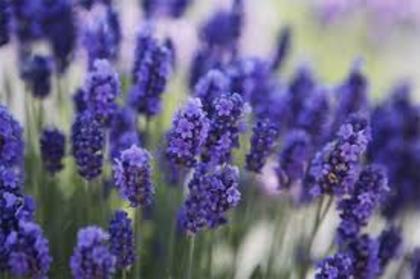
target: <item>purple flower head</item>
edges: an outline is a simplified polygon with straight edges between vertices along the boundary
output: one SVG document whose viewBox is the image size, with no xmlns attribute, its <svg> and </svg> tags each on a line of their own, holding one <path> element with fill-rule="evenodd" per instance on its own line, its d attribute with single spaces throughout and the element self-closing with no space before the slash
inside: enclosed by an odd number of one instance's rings
<svg viewBox="0 0 420 279">
<path fill-rule="evenodd" d="M 357 238 L 353 240 L 347 245 L 346 250 L 351 255 L 353 264 L 352 268 L 353 270 L 352 274 L 354 278 L 361 278 L 370 279 L 377 278 L 380 270 L 379 248 L 379 244 L 377 240 L 371 238 L 367 235 L 362 235 Z"/>
<path fill-rule="evenodd" d="M 47 171 L 53 174 L 63 169 L 64 166 L 62 161 L 65 154 L 65 145 L 66 139 L 64 134 L 59 130 L 55 128 L 48 128 L 43 130 L 41 136 L 40 141 L 41 155 L 43 164 Z"/>
<path fill-rule="evenodd" d="M 219 70 L 210 70 L 199 80 L 195 86 L 194 91 L 194 95 L 200 99 L 206 112 L 210 111 L 212 103 L 214 99 L 229 91 L 229 79 L 224 73 Z"/>
<path fill-rule="evenodd" d="M 104 131 L 103 127 L 88 110 L 81 114 L 77 114 L 74 122 L 72 126 L 71 136 L 72 148 L 72 153 L 75 159 L 79 174 L 83 177 L 88 180 L 94 179 L 100 175 L 102 171 L 104 140 Z"/>
<path fill-rule="evenodd" d="M 253 129 L 253 134 L 250 141 L 251 148 L 249 152 L 246 156 L 246 166 L 247 170 L 259 173 L 264 166 L 266 161 L 271 154 L 274 148 L 279 135 L 279 130 L 277 126 L 267 118 L 258 119 Z"/>
<path fill-rule="evenodd" d="M 232 149 L 239 146 L 239 139 L 240 127 L 245 110 L 245 104 L 242 97 L 236 93 L 232 94 L 227 94 L 225 93 L 214 100 L 210 111 L 208 114 L 210 121 L 210 127 L 209 134 L 202 155 L 202 159 L 206 162 L 222 163 L 230 160 Z"/>
<path fill-rule="evenodd" d="M 84 112 L 87 108 L 87 106 L 85 98 L 85 90 L 82 88 L 78 88 L 74 94 L 73 97 L 73 102 L 74 110 L 76 113 L 80 113 Z"/>
<path fill-rule="evenodd" d="M 281 69 L 284 64 L 286 59 L 289 54 L 291 46 L 291 37 L 292 35 L 290 26 L 285 26 L 280 32 L 277 41 L 277 47 L 275 52 L 272 58 L 271 66 L 273 70 L 277 70 Z"/>
<path fill-rule="evenodd" d="M 315 275 L 315 279 L 346 279 L 351 277 L 353 271 L 352 260 L 351 256 L 346 253 L 339 252 L 333 256 L 325 258 L 325 259 L 318 263 Z"/>
<path fill-rule="evenodd" d="M 93 114 L 98 121 L 108 126 L 117 108 L 115 101 L 119 94 L 120 87 L 118 75 L 110 63 L 104 59 L 99 59 L 94 62 L 93 68 L 89 73 L 87 77 L 84 96 L 87 107 Z"/>
<path fill-rule="evenodd" d="M 13 21 L 15 32 L 19 41 L 23 43 L 26 43 L 39 38 L 43 35 L 42 25 L 39 17 L 43 14 L 42 3 L 40 0 L 17 0 L 8 2 L 12 5 L 12 14 L 14 21 Z"/>
<path fill-rule="evenodd" d="M 190 6 L 193 1 L 194 0 L 170 0 L 169 3 L 169 7 L 168 11 L 169 15 L 175 18 L 179 18 L 183 16 L 188 7 Z"/>
<path fill-rule="evenodd" d="M 34 57 L 29 56 L 25 59 L 24 59 L 21 71 L 22 78 L 28 85 L 31 89 L 33 96 L 41 99 L 46 97 L 50 94 L 51 88 L 52 60 L 48 57 L 39 55 L 32 56 Z"/>
<path fill-rule="evenodd" d="M 8 258 L 8 269 L 13 276 L 20 277 L 26 277 L 43 279 L 47 277 L 47 273 L 49 269 L 52 259 L 49 253 L 49 247 L 48 240 L 45 238 L 41 229 L 37 224 L 30 222 L 20 221 L 17 230 L 11 231 L 7 236 L 5 240 L 5 248 L 9 251 Z"/>
<path fill-rule="evenodd" d="M 206 141 L 208 134 L 210 124 L 205 112 L 204 113 L 200 99 L 194 98 L 196 99 L 190 99 L 184 108 L 179 111 L 174 117 L 172 129 L 167 133 L 167 141 L 168 143 L 166 153 L 168 159 L 175 164 L 187 167 L 193 167 L 197 162 L 196 158 L 199 154 L 203 145 Z"/>
<path fill-rule="evenodd" d="M 16 193 L 16 194 L 21 192 L 23 183 L 23 175 L 20 167 L 7 167 L 3 165 L 0 165 L 0 190 L 2 191 L 6 191 L 12 193 Z"/>
<path fill-rule="evenodd" d="M 110 136 L 110 146 L 111 158 L 115 159 L 120 157 L 120 153 L 125 150 L 129 148 L 133 145 L 139 145 L 140 141 L 136 126 L 136 115 L 134 111 L 127 107 L 123 107 L 118 109 L 115 114 L 113 118 L 111 123 Z"/>
<path fill-rule="evenodd" d="M 383 274 L 389 262 L 399 257 L 401 252 L 402 244 L 402 240 L 401 229 L 396 227 L 392 226 L 384 230 L 383 230 L 378 239 L 379 243 L 379 257 L 381 270 L 381 274 Z"/>
<path fill-rule="evenodd" d="M 130 267 L 134 263 L 136 259 L 135 242 L 132 224 L 132 222 L 129 218 L 126 212 L 121 210 L 117 210 L 114 215 L 111 221 L 109 226 L 110 244 L 110 251 L 116 258 L 116 269 L 125 269 Z"/>
<path fill-rule="evenodd" d="M 7 166 L 21 166 L 23 163 L 23 152 L 24 146 L 22 138 L 22 128 L 19 123 L 15 120 L 6 107 L 0 105 L 0 163 Z"/>
<path fill-rule="evenodd" d="M 128 101 L 131 107 L 135 109 L 138 113 L 147 115 L 148 116 L 153 116 L 159 113 L 161 108 L 161 96 L 165 90 L 172 70 L 172 55 L 170 50 L 164 45 L 158 43 L 148 32 L 140 34 L 137 45 L 133 77 L 135 83 L 129 92 Z"/>
<path fill-rule="evenodd" d="M 328 143 L 318 152 L 310 163 L 308 173 L 305 182 L 307 189 L 312 196 L 316 197 L 322 194 L 334 194 L 340 196 L 347 193 L 351 193 L 360 171 L 360 160 L 366 150 L 370 137 L 370 130 L 367 119 L 360 115 L 351 115 L 347 121 L 341 126 L 334 140 Z"/>
<path fill-rule="evenodd" d="M 388 183 L 385 171 L 381 166 L 371 165 L 366 167 L 361 171 L 358 179 L 350 196 L 343 199 L 338 203 L 338 209 L 340 213 L 341 222 L 338 228 L 338 237 L 340 242 L 344 242 L 356 237 L 359 233 L 361 228 L 367 225 L 368 220 L 380 203 L 384 201 L 389 191 Z"/>
<path fill-rule="evenodd" d="M 191 64 L 189 79 L 189 88 L 194 90 L 197 83 L 200 79 L 206 75 L 208 71 L 215 69 L 222 69 L 222 63 L 221 58 L 219 52 L 208 47 L 201 46 L 194 55 Z"/>
<path fill-rule="evenodd" d="M 154 190 L 151 178 L 151 163 L 150 165 L 151 158 L 150 154 L 145 150 L 133 145 L 128 149 L 122 152 L 120 158 L 115 160 L 115 163 L 113 167 L 115 184 L 120 194 L 125 200 L 129 201 L 132 207 L 136 207 L 141 206 L 145 207 L 151 204 L 154 196 Z"/>
<path fill-rule="evenodd" d="M 219 167 L 214 170 L 210 170 L 208 166 L 201 164 L 195 168 L 193 176 L 188 185 L 189 193 L 178 215 L 178 221 L 182 230 L 190 234 L 194 234 L 206 228 L 214 228 L 227 223 L 226 215 L 227 211 L 232 208 L 237 206 L 240 200 L 241 195 L 238 189 L 239 171 L 238 169 L 229 165 Z"/>
<path fill-rule="evenodd" d="M 276 170 L 279 180 L 279 184 L 281 188 L 289 188 L 294 182 L 302 180 L 304 177 L 309 158 L 311 154 L 311 143 L 310 139 L 308 135 L 305 131 L 299 130 L 293 130 L 287 134 L 281 151 L 279 154 L 278 161 L 279 165 Z"/>
<path fill-rule="evenodd" d="M 0 47 L 8 43 L 10 38 L 10 33 L 11 9 L 10 2 L 7 0 L 1 0 L 0 3 Z"/>
<path fill-rule="evenodd" d="M 91 226 L 79 230 L 77 240 L 77 245 L 74 250 L 70 260 L 70 266 L 73 278 L 78 279 L 97 278 L 101 278 L 105 279 L 112 278 L 112 276 L 115 271 L 116 258 L 109 250 L 108 246 L 109 242 L 109 235 L 101 228 L 95 226 Z"/>
</svg>

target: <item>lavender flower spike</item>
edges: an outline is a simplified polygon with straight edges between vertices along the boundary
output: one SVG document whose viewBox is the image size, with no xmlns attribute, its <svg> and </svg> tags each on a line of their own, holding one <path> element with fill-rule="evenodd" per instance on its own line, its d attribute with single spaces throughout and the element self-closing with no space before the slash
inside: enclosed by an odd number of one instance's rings
<svg viewBox="0 0 420 279">
<path fill-rule="evenodd" d="M 1 164 L 8 166 L 20 166 L 23 162 L 23 154 L 24 144 L 22 138 L 22 128 L 19 123 L 15 120 L 6 107 L 0 105 L 0 160 Z"/>
<path fill-rule="evenodd" d="M 196 98 L 189 100 L 185 107 L 176 114 L 173 121 L 173 127 L 168 133 L 167 138 L 168 146 L 166 152 L 168 159 L 173 163 L 187 167 L 193 167 L 197 162 L 196 158 L 201 150 L 201 149 L 207 138 L 209 129 L 209 121 L 204 111 L 203 112 L 201 101 Z"/>
<path fill-rule="evenodd" d="M 110 279 L 115 271 L 115 265 L 116 261 L 115 256 L 110 253 L 108 246 L 109 236 L 105 231 L 98 227 L 94 226 L 92 226 L 81 229 L 78 233 L 77 245 L 70 260 L 70 266 L 72 273 L 74 279 L 88 279 L 95 278 Z"/>
<path fill-rule="evenodd" d="M 145 206 L 151 205 L 154 194 L 154 190 L 151 178 L 151 168 L 150 163 L 151 157 L 149 152 L 134 145 L 122 152 L 120 158 L 115 160 L 115 163 L 113 167 L 115 184 L 120 194 L 125 200 L 129 201 L 132 207 Z"/>
<path fill-rule="evenodd" d="M 41 154 L 43 164 L 47 171 L 53 174 L 63 169 L 63 164 L 62 160 L 65 154 L 65 145 L 66 139 L 64 134 L 59 130 L 55 128 L 48 128 L 43 130 L 41 136 L 40 140 Z"/>
<path fill-rule="evenodd" d="M 315 279 L 346 279 L 351 277 L 352 271 L 352 259 L 349 254 L 340 252 L 335 255 L 327 258 L 318 263 L 315 275 Z"/>
</svg>

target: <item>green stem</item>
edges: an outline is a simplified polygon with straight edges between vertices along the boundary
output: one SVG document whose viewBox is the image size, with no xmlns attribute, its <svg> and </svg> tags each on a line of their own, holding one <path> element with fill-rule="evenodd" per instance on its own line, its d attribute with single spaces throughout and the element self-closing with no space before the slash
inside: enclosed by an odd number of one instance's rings
<svg viewBox="0 0 420 279">
<path fill-rule="evenodd" d="M 190 240 L 189 258 L 188 261 L 188 270 L 187 277 L 185 278 L 189 279 L 193 278 L 192 275 L 193 271 L 194 257 L 195 239 L 195 236 L 192 236 Z"/>
<path fill-rule="evenodd" d="M 141 207 L 137 208 L 135 208 L 134 218 L 135 218 L 134 222 L 135 226 L 135 243 L 138 257 L 140 254 L 140 248 L 139 250 L 141 240 L 140 238 L 141 218 Z M 141 278 L 140 271 L 140 262 L 138 259 L 137 262 L 135 265 L 135 271 L 134 269 L 135 278 L 137 279 Z"/>
<path fill-rule="evenodd" d="M 170 237 L 168 251 L 168 261 L 167 274 L 168 278 L 171 278 L 172 274 L 172 270 L 174 253 L 175 247 L 174 248 L 175 243 L 176 225 L 176 220 L 177 219 L 173 218 L 171 227 L 170 232 Z"/>
</svg>

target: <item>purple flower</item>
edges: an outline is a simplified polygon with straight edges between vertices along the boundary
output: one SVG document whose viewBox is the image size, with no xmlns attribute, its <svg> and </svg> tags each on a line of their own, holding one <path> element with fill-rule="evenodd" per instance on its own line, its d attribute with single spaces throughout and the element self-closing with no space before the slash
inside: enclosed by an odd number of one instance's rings
<svg viewBox="0 0 420 279">
<path fill-rule="evenodd" d="M 8 43 L 10 38 L 10 33 L 11 9 L 9 1 L 3 0 L 1 1 L 0 2 L 0 47 Z"/>
<path fill-rule="evenodd" d="M 19 123 L 15 120 L 6 107 L 0 105 L 0 164 L 8 166 L 21 166 L 23 163 L 23 154 L 24 146 L 22 138 L 22 128 Z"/>
<path fill-rule="evenodd" d="M 402 244 L 402 240 L 401 229 L 391 226 L 390 227 L 382 231 L 378 239 L 379 243 L 379 255 L 381 271 L 381 274 L 383 274 L 389 262 L 399 257 L 401 252 Z"/>
<path fill-rule="evenodd" d="M 253 134 L 250 142 L 251 148 L 249 152 L 246 156 L 246 168 L 251 171 L 259 173 L 264 166 L 267 159 L 270 155 L 274 148 L 277 139 L 279 135 L 279 130 L 277 126 L 267 118 L 262 119 L 258 119 L 253 129 Z"/>
<path fill-rule="evenodd" d="M 23 176 L 22 171 L 20 168 L 16 167 L 8 167 L 1 165 L 0 166 L 0 189 L 1 191 L 5 191 L 16 194 L 21 192 L 23 183 Z"/>
<path fill-rule="evenodd" d="M 74 110 L 76 113 L 80 113 L 84 112 L 87 108 L 87 106 L 85 98 L 85 90 L 82 88 L 78 88 L 74 94 L 73 97 L 73 102 Z"/>
<path fill-rule="evenodd" d="M 120 157 L 120 153 L 125 150 L 129 148 L 133 145 L 139 145 L 140 141 L 136 125 L 136 115 L 134 111 L 127 107 L 123 107 L 118 109 L 115 114 L 113 118 L 111 123 L 110 134 L 110 146 L 111 158 L 115 159 Z"/>
<path fill-rule="evenodd" d="M 194 55 L 191 65 L 189 79 L 189 88 L 194 89 L 200 79 L 206 75 L 208 71 L 215 69 L 222 69 L 222 64 L 220 54 L 219 52 L 210 48 L 205 46 L 201 46 Z"/>
<path fill-rule="evenodd" d="M 420 278 L 420 248 L 416 248 L 413 252 L 412 254 L 411 261 L 411 270 L 412 278 Z"/>
<path fill-rule="evenodd" d="M 277 70 L 281 69 L 284 64 L 286 59 L 289 54 L 291 46 L 291 29 L 289 26 L 285 26 L 280 32 L 277 41 L 277 47 L 275 52 L 272 58 L 272 61 L 271 66 L 273 70 Z"/>
<path fill-rule="evenodd" d="M 65 145 L 66 139 L 64 134 L 59 130 L 55 128 L 48 128 L 43 130 L 41 136 L 40 141 L 41 155 L 43 164 L 47 171 L 53 174 L 63 169 L 64 166 L 62 161 L 65 154 Z"/>
<path fill-rule="evenodd" d="M 370 279 L 377 278 L 380 270 L 379 249 L 379 244 L 377 240 L 371 238 L 367 235 L 362 235 L 357 238 L 351 241 L 346 248 L 346 251 L 351 255 L 353 263 L 352 267 L 353 271 L 352 274 L 354 278 L 359 278 Z"/>
<path fill-rule="evenodd" d="M 10 1 L 10 4 L 12 4 L 13 17 L 15 26 L 15 30 L 18 40 L 23 43 L 26 43 L 39 38 L 43 35 L 42 25 L 39 17 L 43 14 L 43 10 L 41 5 L 41 1 L 37 0 L 20 0 L 18 1 Z"/>
<path fill-rule="evenodd" d="M 353 271 L 352 260 L 351 256 L 349 254 L 339 252 L 333 256 L 326 258 L 317 264 L 317 267 L 315 275 L 315 279 L 346 279 L 351 277 Z"/>
<path fill-rule="evenodd" d="M 370 137 L 370 130 L 367 119 L 360 115 L 351 115 L 347 121 L 341 126 L 334 140 L 328 143 L 318 152 L 310 163 L 308 173 L 305 182 L 306 187 L 312 197 L 316 197 L 322 194 L 332 194 L 340 196 L 352 192 L 360 170 L 360 160 L 366 150 Z"/>
<path fill-rule="evenodd" d="M 37 224 L 30 222 L 20 221 L 16 231 L 11 231 L 7 236 L 5 240 L 5 248 L 9 251 L 8 258 L 8 269 L 13 276 L 20 277 L 28 277 L 41 279 L 46 278 L 52 259 L 49 253 L 49 247 L 48 240 L 45 238 L 41 229 Z"/>
<path fill-rule="evenodd" d="M 134 263 L 136 259 L 135 242 L 132 224 L 132 222 L 129 218 L 126 212 L 121 210 L 117 210 L 114 215 L 113 219 L 111 221 L 109 226 L 110 244 L 110 251 L 116 258 L 116 267 L 119 269 L 126 269 L 130 267 Z"/>
<path fill-rule="evenodd" d="M 136 53 L 133 77 L 135 83 L 129 92 L 128 101 L 131 107 L 141 114 L 148 116 L 153 116 L 159 113 L 161 108 L 160 100 L 161 96 L 165 90 L 172 70 L 172 58 L 171 51 L 164 45 L 159 43 L 146 32 L 146 34 L 141 33 L 139 36 Z"/>
<path fill-rule="evenodd" d="M 211 110 L 211 106 L 214 99 L 229 91 L 229 80 L 227 76 L 222 72 L 218 70 L 210 70 L 201 78 L 199 80 L 195 86 L 194 91 L 194 96 L 200 98 L 204 109 L 207 113 Z"/>
<path fill-rule="evenodd" d="M 120 158 L 115 160 L 115 163 L 113 167 L 115 185 L 122 197 L 129 202 L 132 207 L 136 207 L 141 206 L 145 207 L 151 204 L 154 196 L 154 190 L 151 178 L 151 167 L 150 163 L 151 157 L 149 153 L 145 150 L 133 145 L 128 149 L 122 152 Z"/>
<path fill-rule="evenodd" d="M 22 69 L 22 78 L 26 81 L 28 85 L 31 89 L 33 97 L 42 99 L 46 97 L 50 94 L 51 88 L 52 60 L 48 57 L 39 55 L 35 55 L 34 57 L 29 57 L 23 62 Z"/>
<path fill-rule="evenodd" d="M 75 159 L 79 174 L 86 179 L 89 180 L 93 179 L 100 175 L 102 171 L 104 140 L 104 132 L 103 127 L 88 110 L 81 114 L 77 114 L 74 122 L 72 126 L 71 138 L 72 146 L 72 153 Z"/>
<path fill-rule="evenodd" d="M 99 59 L 94 61 L 93 69 L 89 73 L 87 77 L 84 95 L 88 110 L 90 110 L 98 121 L 108 126 L 117 108 L 115 101 L 119 94 L 120 87 L 118 75 L 110 63 L 104 59 Z"/>
<path fill-rule="evenodd" d="M 202 107 L 200 99 L 195 99 L 190 99 L 184 108 L 175 115 L 172 128 L 167 135 L 167 141 L 168 143 L 166 151 L 167 158 L 173 163 L 187 167 L 193 167 L 197 162 L 196 158 L 199 154 L 203 145 L 206 141 L 209 129 L 209 121 Z"/>
<path fill-rule="evenodd" d="M 293 130 L 287 134 L 285 139 L 284 144 L 278 158 L 279 165 L 276 171 L 279 179 L 279 183 L 281 188 L 289 188 L 294 182 L 301 181 L 304 177 L 308 163 L 309 157 L 311 154 L 311 144 L 310 139 L 307 133 L 301 130 Z"/>
<path fill-rule="evenodd" d="M 91 226 L 79 230 L 77 240 L 77 245 L 75 248 L 70 260 L 70 267 L 72 272 L 73 278 L 77 279 L 98 278 L 104 278 L 102 279 L 112 278 L 112 276 L 115 271 L 116 258 L 109 250 L 108 246 L 109 242 L 109 235 L 101 228 L 95 226 Z"/>
<path fill-rule="evenodd" d="M 237 168 L 227 165 L 211 170 L 205 164 L 201 164 L 196 167 L 192 178 L 188 184 L 189 193 L 178 215 L 178 221 L 182 230 L 190 234 L 194 234 L 206 228 L 215 228 L 227 222 L 226 215 L 227 211 L 232 208 L 237 206 L 240 200 L 241 196 L 238 189 L 239 171 Z"/>
</svg>

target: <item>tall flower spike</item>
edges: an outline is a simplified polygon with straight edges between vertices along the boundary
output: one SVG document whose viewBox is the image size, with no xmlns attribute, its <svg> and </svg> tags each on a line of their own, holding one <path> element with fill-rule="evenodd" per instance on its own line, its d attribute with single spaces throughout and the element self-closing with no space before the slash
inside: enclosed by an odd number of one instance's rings
<svg viewBox="0 0 420 279">
<path fill-rule="evenodd" d="M 250 171 L 259 173 L 264 166 L 267 159 L 270 155 L 274 148 L 277 139 L 279 135 L 279 130 L 277 126 L 267 118 L 262 119 L 258 119 L 253 129 L 253 134 L 251 138 L 250 144 L 251 148 L 249 152 L 246 156 L 246 168 Z"/>
<path fill-rule="evenodd" d="M 377 240 L 371 238 L 367 235 L 362 235 L 357 238 L 351 241 L 346 248 L 346 250 L 351 256 L 353 260 L 353 272 L 352 274 L 354 278 L 358 278 L 371 279 L 377 278 L 380 270 L 379 261 L 379 244 Z"/>
<path fill-rule="evenodd" d="M 64 134 L 59 130 L 55 128 L 48 128 L 43 130 L 40 139 L 41 155 L 44 167 L 49 172 L 53 174 L 63 169 L 64 166 L 62 161 L 65 154 L 65 145 L 66 139 Z"/>
<path fill-rule="evenodd" d="M 51 88 L 52 60 L 48 57 L 39 55 L 32 56 L 34 57 L 29 57 L 24 63 L 22 71 L 22 75 L 23 79 L 27 82 L 31 89 L 32 93 L 35 98 L 45 98 L 50 94 Z"/>
<path fill-rule="evenodd" d="M 136 81 L 129 93 L 128 102 L 138 113 L 151 117 L 159 113 L 161 108 L 161 96 L 165 90 L 172 70 L 172 58 L 171 51 L 164 45 L 159 44 L 153 39 L 147 39 L 147 37 L 143 40 L 141 36 L 136 51 L 134 80 Z M 142 47 L 146 48 L 142 50 L 138 48 Z"/>
<path fill-rule="evenodd" d="M 379 255 L 381 272 L 379 273 L 381 274 L 385 273 L 385 270 L 389 262 L 399 257 L 401 252 L 402 244 L 402 240 L 401 229 L 396 227 L 392 226 L 384 230 L 383 230 L 378 239 L 379 243 Z"/>
<path fill-rule="evenodd" d="M 209 169 L 207 165 L 201 164 L 196 167 L 192 178 L 188 185 L 189 193 L 187 198 L 178 215 L 178 221 L 181 228 L 186 232 L 190 234 L 194 234 L 206 228 L 214 228 L 227 223 L 226 215 L 227 211 L 237 206 L 241 197 L 238 187 L 239 175 L 239 171 L 237 168 L 227 165 L 220 167 L 213 171 Z"/>
<path fill-rule="evenodd" d="M 5 248 L 9 251 L 8 260 L 8 269 L 13 276 L 19 277 L 42 278 L 47 278 L 47 273 L 49 270 L 52 259 L 49 253 L 49 247 L 48 240 L 46 240 L 41 229 L 37 224 L 30 222 L 20 221 L 18 229 L 10 233 L 5 240 Z"/>
<path fill-rule="evenodd" d="M 277 47 L 273 57 L 271 66 L 273 70 L 277 70 L 281 69 L 284 64 L 287 57 L 290 51 L 291 39 L 291 29 L 289 26 L 285 26 L 280 32 L 277 41 Z"/>
<path fill-rule="evenodd" d="M 88 110 L 85 112 L 77 115 L 72 127 L 71 139 L 72 143 L 72 153 L 75 159 L 79 174 L 87 180 L 92 180 L 101 174 L 102 170 L 104 139 L 104 132 L 103 127 Z"/>
<path fill-rule="evenodd" d="M 133 232 L 132 222 L 129 218 L 126 212 L 121 210 L 117 210 L 114 215 L 113 219 L 111 221 L 109 226 L 110 242 L 110 251 L 116 258 L 116 269 L 126 269 L 130 267 L 134 263 L 136 258 L 134 233 Z"/>
<path fill-rule="evenodd" d="M 0 163 L 7 166 L 21 166 L 23 163 L 23 154 L 24 144 L 22 138 L 22 128 L 19 123 L 15 120 L 6 107 L 0 105 Z"/>
<path fill-rule="evenodd" d="M 194 99 L 190 99 L 184 108 L 177 112 L 174 118 L 172 128 L 167 135 L 167 144 L 168 142 L 166 153 L 169 160 L 175 164 L 187 167 L 193 167 L 197 162 L 196 158 L 199 154 L 203 145 L 206 141 L 209 129 L 209 121 L 202 107 L 202 102 L 196 98 Z"/>
<path fill-rule="evenodd" d="M 0 0 L 0 47 L 8 43 L 10 38 L 10 31 L 11 9 L 10 5 L 9 0 Z"/>
<path fill-rule="evenodd" d="M 73 278 L 78 279 L 97 278 L 110 279 L 115 271 L 116 258 L 111 253 L 108 248 L 109 240 L 109 235 L 101 228 L 95 226 L 91 226 L 79 230 L 77 240 L 77 245 L 75 248 L 70 260 L 70 266 Z"/>
<path fill-rule="evenodd" d="M 279 188 L 288 188 L 296 182 L 303 180 L 311 153 L 311 144 L 310 139 L 308 135 L 305 131 L 299 130 L 293 130 L 286 135 L 283 147 L 279 155 L 278 160 L 279 165 L 276 171 L 279 181 Z"/>
<path fill-rule="evenodd" d="M 335 255 L 327 258 L 318 263 L 316 268 L 315 279 L 346 279 L 351 277 L 353 270 L 352 263 L 352 259 L 350 255 L 346 253 L 339 252 Z"/>
<path fill-rule="evenodd" d="M 141 206 L 145 207 L 151 204 L 154 196 L 154 188 L 151 179 L 151 167 L 150 163 L 151 157 L 149 153 L 145 150 L 133 145 L 128 149 L 122 152 L 120 158 L 115 160 L 115 163 L 113 167 L 115 184 L 121 196 L 128 201 L 132 207 L 136 207 Z"/>
<path fill-rule="evenodd" d="M 305 183 L 308 193 L 313 197 L 317 197 L 322 194 L 332 194 L 340 196 L 347 193 L 351 193 L 360 171 L 360 160 L 366 150 L 370 137 L 370 128 L 367 120 L 364 116 L 358 115 L 351 115 L 345 123 L 340 128 L 334 140 L 328 143 L 317 153 L 312 161 L 311 161 Z"/>
<path fill-rule="evenodd" d="M 210 125 L 209 135 L 206 142 L 202 155 L 202 159 L 206 162 L 212 162 L 218 164 L 224 163 L 230 160 L 232 149 L 239 146 L 239 136 L 242 120 L 245 110 L 245 104 L 241 96 L 237 94 L 227 94 L 225 93 L 213 101 L 211 109 L 209 113 Z"/>
<path fill-rule="evenodd" d="M 89 73 L 86 82 L 85 95 L 84 95 L 87 107 L 93 114 L 98 121 L 103 124 L 109 125 L 117 108 L 115 101 L 119 94 L 120 86 L 118 75 L 112 65 L 106 59 L 99 59 L 94 62 L 93 68 Z"/>
<path fill-rule="evenodd" d="M 343 199 L 338 203 L 338 209 L 340 213 L 341 222 L 338 227 L 338 237 L 340 242 L 345 242 L 356 237 L 359 233 L 361 228 L 367 225 L 368 220 L 378 205 L 384 201 L 389 191 L 388 183 L 385 171 L 381 166 L 373 165 L 369 165 L 362 170 L 350 196 Z"/>
<path fill-rule="evenodd" d="M 195 86 L 194 91 L 194 96 L 200 98 L 203 105 L 205 111 L 208 112 L 211 110 L 211 106 L 214 99 L 229 91 L 229 79 L 224 73 L 219 70 L 213 69 L 215 70 L 211 70 L 200 79 Z"/>
</svg>

